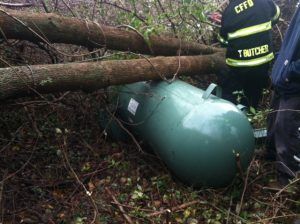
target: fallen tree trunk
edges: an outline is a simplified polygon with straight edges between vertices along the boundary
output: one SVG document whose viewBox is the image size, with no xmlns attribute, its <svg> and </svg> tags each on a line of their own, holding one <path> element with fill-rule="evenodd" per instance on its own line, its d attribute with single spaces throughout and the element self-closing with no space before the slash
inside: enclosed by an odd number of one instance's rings
<svg viewBox="0 0 300 224">
<path fill-rule="evenodd" d="M 15 11 L 17 12 L 7 12 L 0 9 L 0 24 L 1 30 L 0 37 L 2 36 L 7 39 L 12 39 L 27 40 L 33 42 L 64 43 L 85 46 L 91 48 L 96 48 L 105 47 L 109 49 L 123 51 L 130 51 L 144 54 L 172 56 L 178 54 L 179 49 L 181 49 L 181 55 L 190 55 L 209 54 L 222 51 L 220 48 L 214 48 L 202 44 L 186 42 L 176 38 L 165 37 L 154 35 L 150 35 L 148 40 L 146 41 L 144 37 L 137 32 L 103 25 L 90 21 L 64 17 L 49 13 L 34 13 Z"/>
<path fill-rule="evenodd" d="M 34 5 L 31 3 L 12 3 L 0 2 L 0 6 L 9 7 L 13 7 L 11 8 L 18 7 L 30 7 Z"/>
<path fill-rule="evenodd" d="M 27 96 L 36 92 L 43 93 L 47 93 L 60 92 L 72 90 L 80 90 L 91 91 L 113 85 L 117 85 L 130 83 L 147 80 L 155 80 L 173 77 L 176 75 L 193 75 L 210 74 L 225 68 L 224 60 L 224 56 L 219 54 L 212 54 L 214 55 L 202 56 L 161 57 L 149 59 L 125 60 L 108 61 L 84 63 L 56 64 L 52 65 L 40 65 L 5 68 L 0 69 L 0 100 L 19 97 Z"/>
</svg>

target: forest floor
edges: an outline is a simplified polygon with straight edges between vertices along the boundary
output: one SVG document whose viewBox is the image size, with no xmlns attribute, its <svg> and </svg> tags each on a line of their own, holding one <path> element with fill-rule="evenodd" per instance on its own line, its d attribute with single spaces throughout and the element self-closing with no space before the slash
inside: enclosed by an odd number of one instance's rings
<svg viewBox="0 0 300 224">
<path fill-rule="evenodd" d="M 124 223 L 129 216 L 133 223 L 286 223 L 290 223 L 293 218 L 300 213 L 299 190 L 299 183 L 294 183 L 284 189 L 278 187 L 276 183 L 275 163 L 263 159 L 261 155 L 264 149 L 262 143 L 257 143 L 255 155 L 248 170 L 241 178 L 239 174 L 231 185 L 223 189 L 191 189 L 174 180 L 163 164 L 156 156 L 138 151 L 135 144 L 112 141 L 100 127 L 100 119 L 103 106 L 103 91 L 91 94 L 75 93 L 52 95 L 47 96 L 47 101 L 34 101 L 30 99 L 1 106 L 0 127 L 2 131 L 0 163 L 2 180 L 0 185 L 1 195 L 1 214 L 2 223 L 90 223 L 95 219 L 99 223 Z"/>
</svg>

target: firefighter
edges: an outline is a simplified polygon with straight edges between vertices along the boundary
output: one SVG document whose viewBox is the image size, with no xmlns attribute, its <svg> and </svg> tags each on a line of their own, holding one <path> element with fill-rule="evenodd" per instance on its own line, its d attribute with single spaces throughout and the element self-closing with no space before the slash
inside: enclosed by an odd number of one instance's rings
<svg viewBox="0 0 300 224">
<path fill-rule="evenodd" d="M 300 170 L 300 26 L 300 9 L 298 7 L 286 33 L 278 56 L 272 69 L 271 78 L 275 93 L 274 92 L 272 103 L 274 111 L 268 116 L 268 140 L 275 146 L 276 154 L 278 177 L 279 184 L 282 186 L 288 184 L 290 179 L 297 177 L 297 174 Z"/>
<path fill-rule="evenodd" d="M 237 104 L 237 96 L 233 93 L 239 90 L 240 96 L 244 96 L 241 103 L 247 106 L 257 107 L 262 95 L 262 89 L 268 87 L 269 81 L 268 71 L 270 63 L 274 59 L 273 47 L 271 41 L 271 34 L 272 26 L 279 20 L 280 10 L 278 6 L 271 0 L 231 0 L 222 14 L 221 27 L 219 36 L 219 40 L 223 45 L 227 47 L 226 62 L 229 68 L 229 72 L 219 76 L 220 84 L 223 89 L 223 98 Z"/>
</svg>

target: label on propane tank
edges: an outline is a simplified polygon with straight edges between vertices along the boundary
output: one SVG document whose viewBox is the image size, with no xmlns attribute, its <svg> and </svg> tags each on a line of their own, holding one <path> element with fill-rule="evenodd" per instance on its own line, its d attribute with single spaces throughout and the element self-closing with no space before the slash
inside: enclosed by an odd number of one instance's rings
<svg viewBox="0 0 300 224">
<path fill-rule="evenodd" d="M 139 105 L 139 104 L 135 99 L 131 98 L 129 103 L 128 106 L 128 110 L 131 114 L 135 115 L 138 107 Z"/>
</svg>

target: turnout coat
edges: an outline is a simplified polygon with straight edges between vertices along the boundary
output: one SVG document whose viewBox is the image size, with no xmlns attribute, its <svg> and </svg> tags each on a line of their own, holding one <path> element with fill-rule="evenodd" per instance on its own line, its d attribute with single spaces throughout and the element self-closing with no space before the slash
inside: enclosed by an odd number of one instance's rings
<svg viewBox="0 0 300 224">
<path fill-rule="evenodd" d="M 286 33 L 279 53 L 272 70 L 271 77 L 272 83 L 277 91 L 282 95 L 286 96 L 299 95 L 300 93 L 300 8 L 298 7 L 294 15 L 292 20 Z"/>
</svg>

